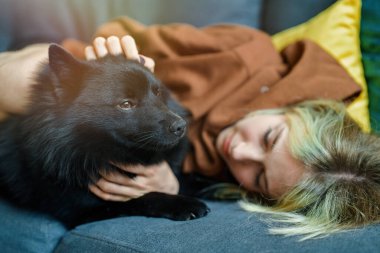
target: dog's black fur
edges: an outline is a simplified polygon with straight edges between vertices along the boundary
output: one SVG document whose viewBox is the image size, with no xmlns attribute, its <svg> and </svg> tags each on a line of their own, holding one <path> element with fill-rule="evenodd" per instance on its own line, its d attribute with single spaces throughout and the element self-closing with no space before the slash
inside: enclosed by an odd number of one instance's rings
<svg viewBox="0 0 380 253">
<path fill-rule="evenodd" d="M 109 56 L 93 61 L 79 61 L 58 45 L 51 45 L 49 49 L 49 60 L 38 74 L 34 85 L 30 104 L 25 114 L 12 116 L 0 124 L 0 193 L 20 206 L 52 214 L 69 227 L 91 221 L 125 215 L 140 215 L 156 217 L 164 217 L 176 220 L 185 220 L 201 217 L 207 214 L 208 208 L 204 203 L 192 197 L 159 193 L 155 192 L 127 202 L 114 202 L 101 200 L 88 192 L 88 185 L 99 180 L 99 169 L 110 171 L 119 169 L 109 163 L 143 164 L 147 165 L 166 160 L 177 173 L 186 152 L 186 131 L 185 110 L 171 98 L 167 89 L 147 69 L 137 62 L 127 60 L 121 56 Z"/>
</svg>

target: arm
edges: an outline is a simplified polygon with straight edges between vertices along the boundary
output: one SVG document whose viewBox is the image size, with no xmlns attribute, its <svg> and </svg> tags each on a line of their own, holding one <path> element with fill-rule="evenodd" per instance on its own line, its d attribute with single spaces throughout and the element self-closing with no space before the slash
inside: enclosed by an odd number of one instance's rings
<svg viewBox="0 0 380 253">
<path fill-rule="evenodd" d="M 0 119 L 5 117 L 7 114 L 23 112 L 27 106 L 30 89 L 32 84 L 31 79 L 42 61 L 47 59 L 48 50 L 49 44 L 35 44 L 20 50 L 11 52 L 5 52 L 0 54 Z"/>
<path fill-rule="evenodd" d="M 179 183 L 167 162 L 163 162 L 159 164 L 150 166 L 134 165 L 135 166 L 118 164 L 116 166 L 120 169 L 136 175 L 132 178 L 131 178 L 121 173 L 117 172 L 102 174 L 102 178 L 95 184 L 89 186 L 90 191 L 104 200 L 113 201 L 127 201 L 131 199 L 137 198 L 150 192 L 159 192 L 171 194 L 177 194 L 179 190 Z"/>
</svg>

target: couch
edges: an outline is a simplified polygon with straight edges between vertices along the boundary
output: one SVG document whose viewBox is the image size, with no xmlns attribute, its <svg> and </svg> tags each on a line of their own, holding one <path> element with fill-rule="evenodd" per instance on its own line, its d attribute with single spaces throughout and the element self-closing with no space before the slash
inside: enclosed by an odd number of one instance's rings
<svg viewBox="0 0 380 253">
<path fill-rule="evenodd" d="M 68 230 L 58 221 L 46 215 L 20 209 L 0 198 L 0 253 L 21 252 L 34 252 L 38 253 L 53 252 L 85 253 L 90 252 L 215 252 L 330 252 L 380 252 L 380 242 L 378 238 L 380 225 L 374 225 L 336 234 L 322 238 L 302 241 L 297 237 L 272 236 L 268 231 L 270 224 L 265 216 L 246 212 L 234 201 L 219 201 L 205 200 L 212 211 L 204 218 L 188 221 L 175 221 L 159 218 L 135 217 L 124 217 L 90 223 Z M 68 37 L 89 41 L 96 27 L 110 19 L 122 15 L 127 15 L 148 25 L 158 23 L 185 22 L 199 27 L 215 23 L 236 23 L 262 29 L 273 34 L 306 21 L 335 2 L 334 0 L 286 0 L 205 0 L 201 1 L 171 0 L 63 0 L 59 1 L 39 0 L 1 0 L 0 17 L 0 51 L 17 49 L 29 44 L 39 42 L 59 42 Z M 363 12 L 380 13 L 380 5 L 374 0 L 363 1 Z M 371 90 L 377 90 L 380 85 L 375 77 L 379 74 L 370 72 L 368 83 L 372 85 Z M 371 52 L 367 52 L 367 58 L 363 57 L 364 71 L 367 65 L 375 69 Z M 370 44 L 367 49 L 374 47 Z"/>
</svg>

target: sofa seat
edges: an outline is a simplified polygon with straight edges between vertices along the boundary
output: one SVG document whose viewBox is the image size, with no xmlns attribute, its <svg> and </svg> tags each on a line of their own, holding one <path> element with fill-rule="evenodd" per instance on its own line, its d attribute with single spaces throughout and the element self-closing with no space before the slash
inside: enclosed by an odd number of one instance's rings
<svg viewBox="0 0 380 253">
<path fill-rule="evenodd" d="M 311 252 L 316 253 L 337 252 L 353 253 L 359 252 L 366 253 L 379 252 L 380 244 L 378 237 L 380 230 L 380 225 L 375 225 L 364 228 L 336 234 L 324 238 L 308 240 L 300 242 L 298 237 L 287 237 L 268 234 L 269 221 L 262 215 L 253 214 L 242 210 L 236 202 L 222 202 L 206 201 L 212 211 L 205 218 L 188 221 L 174 221 L 162 218 L 132 217 L 124 217 L 84 224 L 72 230 L 68 231 L 58 222 L 50 217 L 32 212 L 18 210 L 4 201 L 0 201 L 0 244 L 2 253 L 25 252 L 87 253 L 106 252 L 118 253 L 135 252 L 187 252 L 191 253 L 228 252 L 258 252 L 263 253 L 294 252 Z"/>
</svg>

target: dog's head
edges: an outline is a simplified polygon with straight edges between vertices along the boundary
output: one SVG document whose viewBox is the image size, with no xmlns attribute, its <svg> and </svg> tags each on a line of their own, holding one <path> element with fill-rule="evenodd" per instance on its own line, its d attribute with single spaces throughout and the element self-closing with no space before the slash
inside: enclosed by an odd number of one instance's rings
<svg viewBox="0 0 380 253">
<path fill-rule="evenodd" d="M 90 145 L 102 144 L 106 145 L 112 142 L 131 148 L 141 148 L 146 150 L 165 149 L 171 148 L 176 145 L 185 134 L 186 130 L 186 122 L 170 104 L 175 104 L 168 91 L 152 73 L 138 62 L 127 60 L 122 56 L 108 56 L 98 60 L 86 61 L 77 60 L 69 53 L 59 46 L 53 44 L 49 49 L 49 62 L 48 67 L 51 71 L 52 79 L 52 89 L 56 99 L 56 106 L 63 124 L 72 126 L 73 132 L 79 138 L 86 139 Z"/>
</svg>

